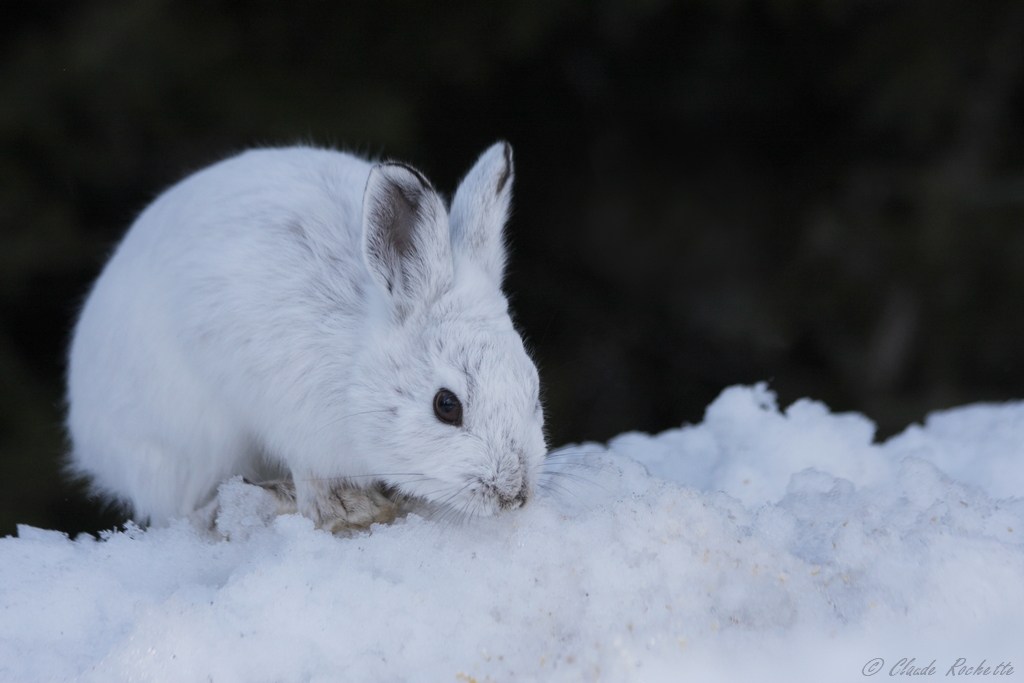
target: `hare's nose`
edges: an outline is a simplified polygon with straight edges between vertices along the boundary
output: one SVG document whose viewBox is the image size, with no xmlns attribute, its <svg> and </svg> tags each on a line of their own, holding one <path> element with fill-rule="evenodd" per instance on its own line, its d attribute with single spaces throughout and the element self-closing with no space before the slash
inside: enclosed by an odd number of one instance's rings
<svg viewBox="0 0 1024 683">
<path fill-rule="evenodd" d="M 523 484 L 514 496 L 498 495 L 498 501 L 499 507 L 503 510 L 511 510 L 523 507 L 529 499 L 530 491 L 525 480 Z"/>
</svg>

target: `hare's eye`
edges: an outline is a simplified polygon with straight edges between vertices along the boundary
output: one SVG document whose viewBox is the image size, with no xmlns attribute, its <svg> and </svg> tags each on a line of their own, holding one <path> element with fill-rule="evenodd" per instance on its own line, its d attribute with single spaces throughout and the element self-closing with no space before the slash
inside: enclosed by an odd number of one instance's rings
<svg viewBox="0 0 1024 683">
<path fill-rule="evenodd" d="M 440 421 L 455 426 L 462 426 L 462 421 L 463 411 L 461 403 L 459 399 L 454 393 L 447 389 L 441 388 L 435 396 L 433 404 L 435 414 Z"/>
</svg>

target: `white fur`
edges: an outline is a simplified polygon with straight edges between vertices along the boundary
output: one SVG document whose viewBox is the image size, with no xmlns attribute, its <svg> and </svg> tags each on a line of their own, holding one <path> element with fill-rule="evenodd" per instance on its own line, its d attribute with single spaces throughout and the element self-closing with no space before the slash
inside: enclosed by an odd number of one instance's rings
<svg viewBox="0 0 1024 683">
<path fill-rule="evenodd" d="M 73 471 L 91 476 L 98 491 L 130 504 L 136 517 L 158 523 L 189 513 L 210 498 L 219 483 L 237 474 L 251 475 L 269 462 L 293 474 L 299 511 L 311 516 L 324 479 L 368 486 L 377 478 L 403 492 L 474 514 L 489 514 L 521 504 L 532 492 L 546 451 L 537 372 L 510 320 L 501 285 L 505 256 L 502 232 L 509 208 L 512 172 L 510 147 L 500 142 L 485 152 L 457 189 L 450 214 L 420 174 L 402 164 L 373 164 L 344 153 L 301 147 L 249 151 L 194 174 L 163 193 L 135 221 L 92 289 L 76 327 L 69 358 L 68 399 Z M 462 427 L 443 423 L 433 413 L 433 397 L 442 386 L 456 393 L 465 408 Z"/>
</svg>

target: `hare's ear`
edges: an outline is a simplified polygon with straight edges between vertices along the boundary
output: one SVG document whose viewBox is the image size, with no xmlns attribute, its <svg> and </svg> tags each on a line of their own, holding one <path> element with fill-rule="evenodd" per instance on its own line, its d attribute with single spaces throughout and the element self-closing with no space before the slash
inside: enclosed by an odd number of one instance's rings
<svg viewBox="0 0 1024 683">
<path fill-rule="evenodd" d="M 364 258 L 370 273 L 392 302 L 398 320 L 404 319 L 410 312 L 431 302 L 452 285 L 453 265 L 447 215 L 443 203 L 426 179 L 415 169 L 401 163 L 382 163 L 371 169 L 364 196 L 362 221 Z"/>
<path fill-rule="evenodd" d="M 465 262 L 473 262 L 499 285 L 503 277 L 506 255 L 503 232 L 510 208 L 513 175 L 512 148 L 507 142 L 499 142 L 484 152 L 460 184 L 452 201 L 450 217 L 452 249 L 457 268 Z"/>
</svg>

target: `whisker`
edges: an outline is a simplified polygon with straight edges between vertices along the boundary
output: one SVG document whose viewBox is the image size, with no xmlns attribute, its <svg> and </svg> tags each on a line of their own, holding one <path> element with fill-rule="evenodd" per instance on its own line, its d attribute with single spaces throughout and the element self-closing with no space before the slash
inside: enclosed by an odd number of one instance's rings
<svg viewBox="0 0 1024 683">
<path fill-rule="evenodd" d="M 574 492 L 567 487 L 556 482 L 550 481 L 540 481 L 537 486 L 552 498 L 557 498 L 557 491 L 560 491 L 574 497 L 579 501 L 583 500 Z"/>
<path fill-rule="evenodd" d="M 571 472 L 561 471 L 541 471 L 548 479 L 546 480 L 554 484 L 554 479 L 559 478 L 579 485 L 596 487 L 604 491 L 609 494 L 612 494 L 612 491 L 603 485 L 595 481 Z"/>
<path fill-rule="evenodd" d="M 591 485 L 601 486 L 594 481 L 583 476 L 570 472 L 558 470 L 553 470 L 549 471 L 542 471 L 542 473 L 550 477 L 559 477 L 579 483 Z"/>
<path fill-rule="evenodd" d="M 584 451 L 578 451 L 568 448 L 551 451 L 545 455 L 545 460 L 567 459 L 565 458 L 588 456 L 603 455 L 608 453 L 607 449 Z"/>
<path fill-rule="evenodd" d="M 472 481 L 468 481 L 460 487 L 439 500 L 433 501 L 428 509 L 428 519 L 435 523 L 435 529 L 439 535 L 448 531 L 455 520 L 459 513 L 458 507 L 450 503 L 459 497 L 468 487 L 472 485 Z M 463 505 L 469 504 L 465 501 Z"/>
<path fill-rule="evenodd" d="M 334 477 L 312 477 L 299 479 L 299 481 L 331 481 L 355 479 L 364 478 L 381 479 L 388 477 L 399 477 L 414 476 L 428 478 L 423 472 L 410 472 L 408 473 L 380 473 L 353 475 L 345 475 Z"/>
<path fill-rule="evenodd" d="M 546 454 L 546 459 L 561 459 L 569 457 L 596 456 L 607 454 L 608 450 L 600 450 L 581 451 L 573 450 L 566 450 L 552 451 Z"/>
<path fill-rule="evenodd" d="M 555 467 L 576 468 L 585 469 L 595 471 L 605 471 L 605 466 L 588 463 L 580 463 L 569 461 L 564 461 L 566 462 L 544 463 L 545 468 L 550 465 Z M 541 471 L 558 471 L 552 468 L 553 469 L 545 469 Z"/>
<path fill-rule="evenodd" d="M 445 515 L 442 519 L 442 527 L 446 533 L 457 523 L 464 524 L 467 517 L 466 510 L 470 501 L 463 501 L 458 505 L 448 505 L 448 509 Z M 467 489 L 474 483 L 471 479 L 445 499 L 445 504 L 461 495 Z"/>
<path fill-rule="evenodd" d="M 312 433 L 315 435 L 342 420 L 353 417 L 376 413 L 388 412 L 388 409 L 378 409 L 358 412 L 346 415 L 340 416 L 326 423 Z"/>
<path fill-rule="evenodd" d="M 431 520 L 435 522 L 435 530 L 438 538 L 448 533 L 451 526 L 452 520 L 456 512 L 454 506 L 448 505 L 442 508 L 441 513 Z"/>
</svg>

